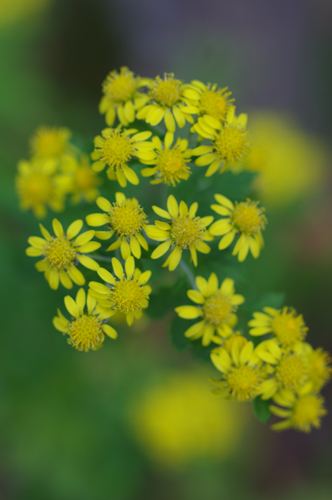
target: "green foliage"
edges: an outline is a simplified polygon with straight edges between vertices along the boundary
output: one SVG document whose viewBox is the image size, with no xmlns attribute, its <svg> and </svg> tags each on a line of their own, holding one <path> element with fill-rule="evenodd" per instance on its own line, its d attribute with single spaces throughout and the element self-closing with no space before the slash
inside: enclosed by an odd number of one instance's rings
<svg viewBox="0 0 332 500">
<path fill-rule="evenodd" d="M 262 397 L 256 397 L 253 402 L 253 410 L 255 415 L 261 422 L 266 423 L 268 422 L 272 415 L 271 411 L 270 411 L 269 407 L 271 403 L 271 400 L 264 400 L 260 398 Z"/>
</svg>

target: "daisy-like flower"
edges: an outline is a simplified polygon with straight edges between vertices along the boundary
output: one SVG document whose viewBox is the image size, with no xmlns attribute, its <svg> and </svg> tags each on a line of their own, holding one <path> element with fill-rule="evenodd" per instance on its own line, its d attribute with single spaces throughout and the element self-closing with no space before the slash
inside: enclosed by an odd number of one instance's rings
<svg viewBox="0 0 332 500">
<path fill-rule="evenodd" d="M 80 288 L 76 296 L 76 301 L 70 296 L 66 296 L 64 300 L 66 307 L 72 318 L 71 320 L 66 319 L 58 308 L 58 316 L 53 318 L 53 325 L 58 330 L 69 337 L 67 342 L 79 351 L 97 350 L 101 347 L 105 338 L 105 334 L 113 339 L 117 339 L 117 334 L 116 330 L 107 324 L 110 315 L 107 311 L 103 309 L 97 304 L 97 300 L 89 294 L 87 297 L 83 288 Z M 87 312 L 83 311 L 87 303 Z"/>
<path fill-rule="evenodd" d="M 191 174 L 191 170 L 187 163 L 189 162 L 192 155 L 191 151 L 188 147 L 188 141 L 184 139 L 178 139 L 172 149 L 173 134 L 167 134 L 163 145 L 158 137 L 154 137 L 152 141 L 155 151 L 154 150 L 155 155 L 153 159 L 149 160 L 141 160 L 142 163 L 155 166 L 151 168 L 146 168 L 141 170 L 141 174 L 145 177 L 155 176 L 153 180 L 151 180 L 151 184 L 156 184 L 163 183 L 167 185 L 172 185 L 173 187 L 183 179 L 187 180 Z"/>
<path fill-rule="evenodd" d="M 99 107 L 100 114 L 105 114 L 106 123 L 112 127 L 117 116 L 122 125 L 127 126 L 135 120 L 135 115 L 138 110 L 145 105 L 149 98 L 146 94 L 139 92 L 139 89 L 148 84 L 149 80 L 135 76 L 133 72 L 126 67 L 121 67 L 120 72 L 114 71 L 110 72 L 103 83 L 103 91 L 104 95 L 101 100 Z"/>
<path fill-rule="evenodd" d="M 143 209 L 139 204 L 136 198 L 126 198 L 124 194 L 118 192 L 115 194 L 116 202 L 112 204 L 107 199 L 100 197 L 97 200 L 98 207 L 107 213 L 103 214 L 90 214 L 85 218 L 89 226 L 99 226 L 107 224 L 110 228 L 105 231 L 97 231 L 96 236 L 102 239 L 108 239 L 115 235 L 118 240 L 108 247 L 106 251 L 110 251 L 120 247 L 122 257 L 125 261 L 132 253 L 136 258 L 141 258 L 141 247 L 148 251 L 148 244 L 142 234 L 142 230 L 145 228 L 148 221 L 145 213 Z"/>
<path fill-rule="evenodd" d="M 152 126 L 156 126 L 164 119 L 165 125 L 168 132 L 174 133 L 176 128 L 176 124 L 182 129 L 187 121 L 193 124 L 193 119 L 191 115 L 197 113 L 197 109 L 194 105 L 189 105 L 185 96 L 185 88 L 182 81 L 175 79 L 173 73 L 165 74 L 163 79 L 158 76 L 148 84 L 149 90 L 148 96 L 149 98 L 148 104 L 141 109 L 137 114 L 137 119 L 143 119 Z"/>
<path fill-rule="evenodd" d="M 60 281 L 63 286 L 68 289 L 72 288 L 72 282 L 80 286 L 85 285 L 85 279 L 82 273 L 77 268 L 78 262 L 88 269 L 97 270 L 100 266 L 95 260 L 84 254 L 92 252 L 98 249 L 101 245 L 99 242 L 91 241 L 95 234 L 94 230 L 87 231 L 77 236 L 83 225 L 83 220 L 75 220 L 68 228 L 67 232 L 65 233 L 61 224 L 57 219 L 53 219 L 53 229 L 55 236 L 52 236 L 40 223 L 40 229 L 44 238 L 32 236 L 27 240 L 31 246 L 26 249 L 26 254 L 33 257 L 42 256 L 44 259 L 36 263 L 36 267 L 38 271 L 43 272 L 46 279 L 52 289 L 57 289 Z"/>
<path fill-rule="evenodd" d="M 256 349 L 257 355 L 268 364 L 269 378 L 262 383 L 262 399 L 269 399 L 285 389 L 298 393 L 301 389 L 307 385 L 312 389 L 312 385 L 309 379 L 309 372 L 305 357 L 303 353 L 296 353 L 292 351 L 286 351 L 280 348 L 277 341 L 274 338 L 260 343 Z"/>
<path fill-rule="evenodd" d="M 85 155 L 80 161 L 75 161 L 71 170 L 72 183 L 70 193 L 71 191 L 71 199 L 72 203 L 78 203 L 81 201 L 88 201 L 86 202 L 91 203 L 96 199 L 99 194 L 98 186 L 101 184 L 101 180 L 99 178 L 97 174 L 91 167 L 88 159 Z"/>
<path fill-rule="evenodd" d="M 247 114 L 241 114 L 235 118 L 235 110 L 231 109 L 227 114 L 226 121 L 222 124 L 216 119 L 208 115 L 199 118 L 197 123 L 192 127 L 192 131 L 196 132 L 203 138 L 210 139 L 213 144 L 200 146 L 192 150 L 193 156 L 199 156 L 194 163 L 199 166 L 209 166 L 205 174 L 208 178 L 220 169 L 220 173 L 224 172 L 230 165 L 244 159 L 250 150 L 250 144 L 249 135 L 246 129 L 247 119 Z"/>
<path fill-rule="evenodd" d="M 332 359 L 329 353 L 325 351 L 321 348 L 314 349 L 309 343 L 305 342 L 298 342 L 294 347 L 294 351 L 298 354 L 303 355 L 308 369 L 308 376 L 312 386 L 312 391 L 316 392 L 320 391 L 325 384 L 331 379 L 332 373 L 332 369 L 331 365 Z"/>
<path fill-rule="evenodd" d="M 292 308 L 285 307 L 279 310 L 269 307 L 263 308 L 264 313 L 258 312 L 253 313 L 254 319 L 250 320 L 248 324 L 251 327 L 249 331 L 250 335 L 255 336 L 260 336 L 271 332 L 273 335 L 283 349 L 291 348 L 298 342 L 302 341 L 305 339 L 308 329 L 305 324 L 302 315 L 297 315 L 296 311 Z"/>
<path fill-rule="evenodd" d="M 261 393 L 261 385 L 264 379 L 263 371 L 261 369 L 262 363 L 257 355 L 252 342 L 248 342 L 243 336 L 237 336 L 231 344 L 229 349 L 223 346 L 214 348 L 211 353 L 211 359 L 213 364 L 223 375 L 222 381 L 213 381 L 219 388 L 214 391 L 215 394 L 221 395 L 225 398 L 240 401 L 251 401 Z"/>
<path fill-rule="evenodd" d="M 115 129 L 107 128 L 102 131 L 102 136 L 95 137 L 95 150 L 91 155 L 92 159 L 96 160 L 91 167 L 97 172 L 101 171 L 108 165 L 107 173 L 109 180 L 117 180 L 121 187 L 126 187 L 128 181 L 135 185 L 139 184 L 139 179 L 133 169 L 128 166 L 128 163 L 131 159 L 136 157 L 140 159 L 147 160 L 154 158 L 153 146 L 152 143 L 147 141 L 151 136 L 153 132 L 147 131 L 137 133 L 136 129 L 128 129 L 122 130 L 120 126 Z"/>
<path fill-rule="evenodd" d="M 236 235 L 240 236 L 233 250 L 233 255 L 237 255 L 240 262 L 244 261 L 250 249 L 254 258 L 258 257 L 263 246 L 264 242 L 261 232 L 265 227 L 267 220 L 264 214 L 264 208 L 258 206 L 258 202 L 252 201 L 248 199 L 247 201 L 233 204 L 229 199 L 222 195 L 216 193 L 215 198 L 218 204 L 211 205 L 212 210 L 225 217 L 213 223 L 209 230 L 213 236 L 223 236 L 219 243 L 218 247 L 221 251 L 231 245 Z"/>
<path fill-rule="evenodd" d="M 18 174 L 16 177 L 16 188 L 20 201 L 20 206 L 22 210 L 27 210 L 31 209 L 34 214 L 37 218 L 42 218 L 46 216 L 47 210 L 47 206 L 53 210 L 58 212 L 63 211 L 65 195 L 70 190 L 71 182 L 70 177 L 56 174 L 56 167 L 54 163 L 34 159 L 30 162 L 26 161 L 19 162 L 18 167 Z"/>
<path fill-rule="evenodd" d="M 271 427 L 273 430 L 280 431 L 292 428 L 296 430 L 308 433 L 310 432 L 312 427 L 319 428 L 320 426 L 322 416 L 326 415 L 327 411 L 323 408 L 324 400 L 321 395 L 309 392 L 308 388 L 304 388 L 298 395 L 291 391 L 284 391 L 280 394 L 274 397 L 274 402 L 280 406 L 271 405 L 270 409 L 273 414 L 283 419 L 282 421 L 272 425 Z"/>
<path fill-rule="evenodd" d="M 230 97 L 232 93 L 226 88 L 218 89 L 217 84 L 205 84 L 197 80 L 193 80 L 190 85 L 186 85 L 186 89 L 184 92 L 185 97 L 189 99 L 198 110 L 198 115 L 204 117 L 206 115 L 215 119 L 222 123 L 224 121 L 229 110 L 234 107 L 233 103 L 234 99 Z M 208 122 L 205 123 L 209 126 Z"/>
<path fill-rule="evenodd" d="M 232 334 L 232 329 L 238 320 L 234 313 L 239 305 L 243 303 L 245 299 L 242 295 L 235 294 L 234 282 L 231 278 L 226 278 L 219 287 L 218 279 L 215 273 L 212 273 L 207 281 L 201 276 L 196 277 L 196 283 L 198 290 L 188 290 L 187 295 L 197 306 L 180 306 L 174 309 L 180 317 L 186 319 L 193 319 L 200 318 L 199 322 L 192 325 L 189 329 L 185 331 L 184 335 L 192 340 L 202 337 L 202 344 L 205 346 L 209 345 L 211 341 L 220 344 L 224 338 L 228 338 Z"/>
<path fill-rule="evenodd" d="M 144 309 L 148 307 L 149 303 L 148 299 L 151 292 L 151 288 L 147 283 L 151 275 L 151 271 L 145 271 L 143 274 L 135 265 L 134 258 L 131 256 L 126 259 L 125 266 L 125 271 L 119 261 L 115 258 L 112 259 L 112 264 L 114 275 L 102 267 L 97 270 L 100 277 L 106 282 L 106 286 L 98 282 L 89 282 L 91 296 L 95 297 L 102 308 L 107 310 L 108 314 L 112 315 L 118 312 L 125 314 L 128 325 L 132 325 L 133 321 L 141 317 Z"/>
<path fill-rule="evenodd" d="M 61 128 L 41 126 L 35 133 L 31 139 L 31 144 L 32 154 L 45 160 L 59 157 L 67 152 L 70 148 L 69 140 L 71 136 L 71 132 L 65 128 Z"/>
<path fill-rule="evenodd" d="M 168 220 L 168 222 L 155 221 L 155 225 L 146 226 L 146 234 L 153 240 L 164 242 L 156 248 L 151 255 L 151 259 L 156 259 L 162 256 L 172 247 L 174 248 L 163 265 L 163 267 L 169 267 L 170 272 L 175 270 L 181 259 L 183 250 L 189 249 L 193 263 L 197 267 L 197 251 L 208 254 L 211 249 L 205 242 L 213 240 L 213 238 L 206 229 L 213 221 L 213 217 L 209 216 L 201 218 L 196 216 L 196 212 L 198 208 L 198 202 L 193 203 L 190 208 L 182 201 L 178 204 L 174 196 L 170 195 L 167 201 L 167 211 L 155 206 L 152 207 L 156 214 Z"/>
</svg>

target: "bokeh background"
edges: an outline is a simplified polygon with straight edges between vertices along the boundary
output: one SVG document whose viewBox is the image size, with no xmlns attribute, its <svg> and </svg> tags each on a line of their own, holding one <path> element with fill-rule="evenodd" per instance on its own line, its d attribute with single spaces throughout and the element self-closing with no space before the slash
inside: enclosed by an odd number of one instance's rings
<svg viewBox="0 0 332 500">
<path fill-rule="evenodd" d="M 324 417 L 322 428 L 307 435 L 290 431 L 278 435 L 255 419 L 249 406 L 228 404 L 209 396 L 211 369 L 187 352 L 176 352 L 169 341 L 165 318 L 152 322 L 144 317 L 131 332 L 124 329 L 117 342 L 107 342 L 102 350 L 85 354 L 71 349 L 50 323 L 58 304 L 62 304 L 62 293 L 52 292 L 24 253 L 28 235 L 37 234 L 34 216 L 19 211 L 14 184 L 17 161 L 28 156 L 28 139 L 40 124 L 68 127 L 87 142 L 104 127 L 104 119 L 98 113 L 102 82 L 108 72 L 125 64 L 144 77 L 173 71 L 178 79 L 217 83 L 232 89 L 239 110 L 249 114 L 249 128 L 262 151 L 268 151 L 268 161 L 262 162 L 259 152 L 251 158 L 251 170 L 258 172 L 255 188 L 267 207 L 266 247 L 258 261 L 248 265 L 246 270 L 260 292 L 286 293 L 286 303 L 303 313 L 310 330 L 310 343 L 332 351 L 331 313 L 332 253 L 331 141 L 332 125 L 332 4 L 330 0 L 197 0 L 120 0 L 0 0 L 0 255 L 1 291 L 0 398 L 0 500 L 100 500 L 181 499 L 329 500 L 332 496 L 332 476 L 331 416 Z M 332 391 L 329 385 L 323 392 L 331 412 Z"/>
</svg>

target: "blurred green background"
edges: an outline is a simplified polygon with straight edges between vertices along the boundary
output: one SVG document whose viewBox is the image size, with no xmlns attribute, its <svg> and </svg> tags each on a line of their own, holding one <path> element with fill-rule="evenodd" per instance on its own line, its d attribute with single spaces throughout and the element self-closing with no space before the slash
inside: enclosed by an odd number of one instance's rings
<svg viewBox="0 0 332 500">
<path fill-rule="evenodd" d="M 39 125 L 66 126 L 87 142 L 105 126 L 98 110 L 102 81 L 110 70 L 126 65 L 141 75 L 150 77 L 170 71 L 183 80 L 198 79 L 231 87 L 239 110 L 249 113 L 249 128 L 259 144 L 271 151 L 269 168 L 260 174 L 255 188 L 267 207 L 266 247 L 257 262 L 249 262 L 246 271 L 260 293 L 286 291 L 286 303 L 304 314 L 312 344 L 332 351 L 331 319 L 332 245 L 331 212 L 331 156 L 329 146 L 332 129 L 332 3 L 324 0 L 239 0 L 233 1 L 135 0 L 0 0 L 0 182 L 1 256 L 0 441 L 0 498 L 4 500 L 98 500 L 181 499 L 329 500 L 332 496 L 331 415 L 323 419 L 322 429 L 308 435 L 291 432 L 276 434 L 254 419 L 250 407 L 228 405 L 217 399 L 206 400 L 210 384 L 198 384 L 214 372 L 187 352 L 176 352 L 170 343 L 165 318 L 151 323 L 144 317 L 132 331 L 120 326 L 121 334 L 116 342 L 106 342 L 102 350 L 86 354 L 72 350 L 50 323 L 58 305 L 62 306 L 63 291 L 52 292 L 24 253 L 28 236 L 37 233 L 37 222 L 31 214 L 19 212 L 14 183 L 17 161 L 28 156 L 28 139 Z M 331 410 L 331 385 L 323 393 Z M 260 172 L 260 165 L 252 158 L 252 170 Z M 68 217 L 76 216 L 73 208 Z"/>
</svg>

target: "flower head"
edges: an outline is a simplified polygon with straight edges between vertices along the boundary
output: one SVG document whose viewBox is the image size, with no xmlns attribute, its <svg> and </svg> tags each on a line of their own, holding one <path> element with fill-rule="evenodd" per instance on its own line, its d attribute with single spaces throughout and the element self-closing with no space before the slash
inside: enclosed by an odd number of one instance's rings
<svg viewBox="0 0 332 500">
<path fill-rule="evenodd" d="M 83 225 L 83 220 L 75 220 L 68 228 L 67 232 L 65 233 L 61 224 L 57 219 L 53 219 L 53 229 L 55 236 L 52 236 L 40 223 L 40 228 L 44 238 L 33 236 L 28 239 L 28 242 L 31 246 L 26 249 L 26 255 L 35 257 L 43 255 L 44 259 L 36 263 L 36 267 L 38 271 L 43 272 L 52 289 L 57 289 L 60 281 L 63 286 L 68 289 L 72 288 L 72 281 L 80 286 L 84 285 L 85 279 L 82 273 L 77 268 L 78 262 L 89 269 L 97 270 L 99 266 L 93 259 L 83 254 L 92 252 L 99 248 L 101 244 L 92 240 L 96 232 L 92 230 L 83 233 L 77 236 Z"/>
<path fill-rule="evenodd" d="M 107 176 L 112 180 L 117 179 L 122 188 L 127 185 L 127 180 L 132 184 L 136 185 L 139 184 L 139 180 L 133 169 L 128 166 L 128 162 L 135 157 L 141 158 L 146 160 L 154 158 L 152 143 L 146 141 L 153 133 L 149 131 L 141 132 L 137 133 L 137 130 L 133 129 L 122 130 L 120 126 L 115 129 L 107 128 L 102 131 L 102 136 L 95 137 L 95 150 L 91 155 L 92 159 L 96 160 L 92 167 L 97 172 L 103 170 L 108 164 Z"/>
<path fill-rule="evenodd" d="M 319 428 L 321 419 L 327 412 L 323 407 L 324 401 L 323 397 L 318 394 L 311 393 L 304 389 L 300 395 L 295 394 L 291 391 L 285 391 L 277 396 L 274 397 L 274 401 L 280 406 L 271 405 L 270 408 L 271 412 L 284 420 L 271 426 L 273 430 L 285 430 L 291 428 L 304 432 L 310 432 L 312 427 Z"/>
<path fill-rule="evenodd" d="M 215 342 L 219 344 L 226 338 L 230 336 L 233 328 L 237 321 L 235 313 L 237 306 L 244 302 L 244 296 L 235 293 L 233 280 L 226 278 L 219 287 L 218 279 L 215 273 L 212 273 L 207 281 L 201 276 L 196 277 L 196 283 L 198 290 L 190 290 L 187 292 L 188 298 L 197 304 L 197 306 L 179 306 L 175 310 L 180 317 L 187 319 L 193 319 L 200 318 L 200 321 L 191 326 L 184 334 L 187 338 L 194 340 L 202 337 L 202 343 L 204 346 L 209 345 L 211 341 Z"/>
<path fill-rule="evenodd" d="M 142 163 L 155 166 L 143 169 L 140 173 L 145 177 L 155 176 L 151 183 L 152 184 L 156 184 L 163 183 L 173 187 L 183 179 L 187 180 L 191 173 L 191 168 L 186 164 L 190 161 L 191 155 L 191 151 L 188 147 L 188 141 L 184 139 L 178 139 L 172 149 L 173 135 L 174 134 L 166 135 L 164 146 L 158 137 L 154 137 L 152 141 L 155 149 L 155 155 L 153 159 L 149 160 L 141 160 Z"/>
<path fill-rule="evenodd" d="M 184 127 L 186 121 L 193 123 L 193 119 L 191 115 L 197 113 L 197 108 L 191 105 L 187 105 L 187 100 L 185 97 L 184 87 L 182 81 L 175 79 L 172 73 L 168 74 L 164 73 L 164 78 L 157 77 L 148 84 L 149 90 L 148 98 L 149 98 L 148 104 L 141 109 L 137 114 L 137 119 L 143 119 L 152 126 L 156 126 L 164 119 L 166 128 L 170 133 L 174 133 L 176 128 L 176 123 L 180 128 Z"/>
<path fill-rule="evenodd" d="M 72 182 L 70 191 L 72 196 L 71 195 L 71 199 L 73 203 L 77 203 L 82 200 L 86 200 L 87 202 L 92 203 L 96 199 L 99 194 L 98 186 L 101 184 L 101 180 L 99 179 L 97 174 L 91 167 L 89 163 L 89 159 L 85 156 L 79 161 L 74 161 L 70 168 L 69 174 L 71 175 Z"/>
<path fill-rule="evenodd" d="M 281 349 L 275 339 L 260 342 L 256 349 L 257 355 L 268 364 L 269 377 L 262 385 L 262 399 L 269 399 L 284 390 L 289 390 L 297 393 L 308 384 L 311 389 L 312 385 L 309 379 L 309 373 L 307 364 L 303 353 L 296 353 L 292 351 Z"/>
<path fill-rule="evenodd" d="M 94 214 L 88 215 L 86 219 L 88 224 L 92 226 L 99 226 L 107 224 L 109 228 L 105 231 L 96 232 L 96 236 L 102 239 L 110 239 L 114 234 L 117 238 L 117 241 L 110 245 L 107 250 L 110 251 L 120 247 L 122 257 L 125 261 L 132 253 L 136 258 L 141 258 L 141 246 L 148 251 L 148 245 L 142 234 L 142 230 L 146 227 L 147 222 L 147 217 L 143 209 L 139 204 L 136 198 L 126 198 L 124 194 L 118 192 L 116 195 L 116 202 L 112 204 L 107 199 L 100 197 L 97 200 L 97 205 L 107 214 Z"/>
<path fill-rule="evenodd" d="M 54 164 L 35 159 L 30 162 L 26 161 L 19 162 L 18 167 L 18 174 L 16 178 L 16 188 L 20 201 L 21 210 L 27 210 L 31 209 L 35 216 L 39 218 L 45 217 L 47 212 L 47 206 L 53 210 L 58 212 L 63 210 L 65 194 L 70 190 L 70 179 L 62 175 L 58 175 Z"/>
<path fill-rule="evenodd" d="M 36 132 L 31 139 L 31 144 L 32 154 L 36 156 L 45 160 L 59 157 L 68 151 L 69 145 L 69 141 L 71 134 L 69 130 L 65 128 L 53 128 L 45 126 L 41 126 Z"/>
<path fill-rule="evenodd" d="M 194 156 L 199 156 L 194 163 L 199 166 L 205 166 L 210 165 L 205 175 L 208 177 L 212 175 L 220 169 L 220 174 L 224 171 L 231 165 L 245 158 L 249 151 L 250 147 L 249 135 L 246 129 L 247 115 L 243 114 L 236 118 L 234 109 L 231 109 L 227 114 L 226 122 L 222 124 L 216 119 L 208 115 L 199 118 L 197 123 L 191 129 L 196 132 L 202 137 L 212 140 L 211 146 L 199 146 L 192 151 Z"/>
<path fill-rule="evenodd" d="M 248 332 L 253 336 L 260 336 L 271 332 L 282 348 L 292 348 L 296 343 L 304 340 L 308 329 L 305 324 L 302 315 L 298 315 L 294 309 L 286 307 L 279 310 L 269 307 L 263 309 L 266 313 L 254 313 L 254 318 L 248 324 L 251 328 Z"/>
<path fill-rule="evenodd" d="M 204 117 L 206 115 L 215 119 L 222 123 L 225 121 L 227 113 L 233 106 L 234 99 L 230 97 L 232 93 L 228 91 L 227 87 L 220 89 L 219 90 L 217 84 L 205 84 L 196 80 L 191 82 L 191 84 L 187 85 L 185 95 L 198 110 L 198 115 Z"/>
<path fill-rule="evenodd" d="M 102 114 L 106 112 L 106 122 L 109 126 L 113 126 L 116 116 L 122 125 L 127 126 L 135 120 L 135 113 L 147 102 L 148 98 L 145 94 L 139 92 L 139 89 L 147 85 L 149 79 L 143 79 L 137 76 L 126 67 L 121 67 L 120 72 L 114 71 L 110 72 L 103 83 L 103 91 L 104 95 L 100 103 L 99 109 Z"/>
<path fill-rule="evenodd" d="M 76 302 L 71 296 L 66 296 L 64 301 L 67 309 L 72 317 L 72 320 L 67 320 L 58 309 L 58 316 L 53 318 L 53 323 L 55 328 L 68 336 L 68 343 L 80 351 L 98 350 L 102 345 L 106 335 L 113 339 L 117 338 L 117 332 L 109 325 L 104 323 L 108 321 L 109 316 L 108 312 L 104 310 L 97 304 L 97 300 L 89 294 L 86 299 L 86 294 L 83 288 L 80 288 L 76 297 Z M 83 311 L 87 302 L 87 312 Z"/>
<path fill-rule="evenodd" d="M 220 387 L 213 392 L 221 395 L 225 398 L 241 401 L 249 401 L 254 399 L 261 391 L 261 385 L 264 378 L 263 372 L 261 369 L 262 363 L 255 351 L 253 343 L 247 341 L 243 336 L 236 336 L 229 350 L 224 346 L 214 348 L 211 353 L 211 359 L 214 365 L 223 375 L 222 380 L 214 383 Z"/>
<path fill-rule="evenodd" d="M 331 363 L 332 359 L 329 353 L 320 348 L 314 349 L 308 342 L 299 342 L 294 347 L 294 351 L 298 354 L 304 357 L 305 362 L 308 370 L 308 377 L 310 381 L 312 390 L 314 392 L 320 391 L 325 384 L 331 379 L 332 371 Z"/>
<path fill-rule="evenodd" d="M 240 235 L 233 251 L 233 255 L 237 255 L 240 262 L 244 261 L 250 249 L 254 258 L 258 257 L 264 244 L 263 238 L 261 233 L 265 226 L 267 220 L 264 214 L 264 208 L 258 206 L 258 202 L 247 200 L 243 202 L 233 204 L 229 199 L 222 195 L 216 193 L 215 198 L 218 203 L 211 206 L 212 210 L 225 217 L 213 223 L 209 230 L 213 236 L 223 236 L 220 241 L 218 247 L 221 251 L 231 245 L 236 235 Z"/>
<path fill-rule="evenodd" d="M 146 284 L 151 275 L 151 271 L 147 271 L 143 273 L 137 268 L 135 270 L 135 265 L 134 258 L 131 256 L 126 259 L 125 266 L 125 272 L 120 262 L 115 258 L 112 259 L 112 265 L 115 276 L 102 267 L 97 270 L 99 275 L 107 284 L 106 286 L 97 282 L 89 282 L 91 296 L 95 297 L 102 308 L 107 310 L 110 316 L 118 312 L 124 313 L 129 326 L 133 323 L 134 319 L 141 317 L 143 310 L 148 307 L 149 294 L 151 293 L 151 287 Z"/>
<path fill-rule="evenodd" d="M 197 201 L 189 207 L 182 201 L 178 204 L 174 196 L 170 195 L 167 201 L 167 211 L 155 206 L 152 207 L 156 214 L 168 220 L 167 224 L 166 222 L 156 221 L 154 226 L 146 226 L 146 232 L 148 237 L 154 240 L 164 242 L 154 250 L 151 256 L 152 260 L 163 256 L 172 246 L 174 248 L 162 267 L 168 266 L 170 271 L 174 270 L 180 262 L 183 250 L 189 249 L 193 263 L 197 267 L 197 251 L 204 253 L 210 253 L 210 248 L 204 241 L 210 241 L 214 238 L 208 232 L 205 228 L 213 222 L 213 217 L 209 216 L 202 218 L 196 216 L 198 205 Z"/>
</svg>

